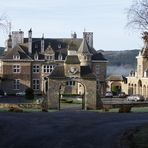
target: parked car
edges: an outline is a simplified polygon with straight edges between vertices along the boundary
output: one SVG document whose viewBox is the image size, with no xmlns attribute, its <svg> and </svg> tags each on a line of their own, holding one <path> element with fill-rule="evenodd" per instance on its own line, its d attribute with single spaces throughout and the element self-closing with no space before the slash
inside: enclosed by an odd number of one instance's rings
<svg viewBox="0 0 148 148">
<path fill-rule="evenodd" d="M 127 97 L 127 101 L 144 101 L 146 99 L 141 95 L 131 95 Z"/>
<path fill-rule="evenodd" d="M 105 97 L 111 97 L 112 99 L 113 95 L 111 91 L 107 91 L 109 92 L 106 92 Z"/>
<path fill-rule="evenodd" d="M 0 97 L 4 96 L 8 95 L 7 94 L 4 90 L 0 89 Z"/>
<path fill-rule="evenodd" d="M 25 91 L 21 91 L 23 92 L 18 92 L 17 91 L 16 96 L 25 96 L 26 92 L 25 94 Z"/>
<path fill-rule="evenodd" d="M 118 95 L 119 98 L 126 98 L 128 96 L 124 93 L 126 92 L 120 92 Z"/>
</svg>

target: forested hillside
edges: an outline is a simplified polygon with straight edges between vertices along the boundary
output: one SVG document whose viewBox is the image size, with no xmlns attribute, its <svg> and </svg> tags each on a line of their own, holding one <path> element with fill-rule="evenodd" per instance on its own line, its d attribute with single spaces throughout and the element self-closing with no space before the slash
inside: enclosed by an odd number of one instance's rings
<svg viewBox="0 0 148 148">
<path fill-rule="evenodd" d="M 108 61 L 107 73 L 108 75 L 113 74 L 115 74 L 126 75 L 124 76 L 128 75 L 131 70 L 135 70 L 136 66 L 136 56 L 138 55 L 139 51 L 138 49 L 133 49 L 135 50 L 131 50 L 115 51 L 106 51 L 100 50 L 97 52 L 101 52 L 105 57 Z"/>
<path fill-rule="evenodd" d="M 4 51 L 4 47 L 0 47 L 0 57 L 2 55 Z"/>
</svg>

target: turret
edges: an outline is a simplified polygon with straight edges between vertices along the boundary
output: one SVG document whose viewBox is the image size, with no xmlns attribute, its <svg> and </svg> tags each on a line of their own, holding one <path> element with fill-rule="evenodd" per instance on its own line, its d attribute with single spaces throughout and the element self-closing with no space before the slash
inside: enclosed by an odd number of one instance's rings
<svg viewBox="0 0 148 148">
<path fill-rule="evenodd" d="M 91 60 L 92 54 L 89 49 L 89 47 L 85 38 L 83 38 L 83 40 L 78 50 L 78 56 L 80 60 L 81 64 L 81 66 L 89 66 L 87 65 L 91 66 Z"/>
<path fill-rule="evenodd" d="M 32 30 L 31 28 L 28 32 L 28 52 L 31 53 L 32 53 Z"/>
</svg>

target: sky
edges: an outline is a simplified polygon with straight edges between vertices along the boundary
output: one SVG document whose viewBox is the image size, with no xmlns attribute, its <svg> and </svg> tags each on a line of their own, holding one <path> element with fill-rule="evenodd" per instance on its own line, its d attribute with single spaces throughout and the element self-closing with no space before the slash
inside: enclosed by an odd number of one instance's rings
<svg viewBox="0 0 148 148">
<path fill-rule="evenodd" d="M 11 31 L 17 31 L 20 29 L 24 31 L 25 37 L 27 37 L 28 31 L 31 27 L 33 32 L 33 37 L 42 37 L 43 33 L 45 38 L 67 38 L 71 37 L 71 32 L 76 32 L 78 38 L 82 38 L 84 30 L 87 32 L 93 32 L 94 40 L 94 48 L 97 50 L 125 50 L 138 49 L 142 48 L 143 44 L 141 37 L 141 31 L 126 27 L 127 21 L 127 11 L 133 2 L 133 0 L 0 0 L 0 16 L 6 16 L 8 21 L 11 22 Z M 4 29 L 0 28 L 0 46 L 5 46 L 5 41 L 8 35 Z"/>
</svg>

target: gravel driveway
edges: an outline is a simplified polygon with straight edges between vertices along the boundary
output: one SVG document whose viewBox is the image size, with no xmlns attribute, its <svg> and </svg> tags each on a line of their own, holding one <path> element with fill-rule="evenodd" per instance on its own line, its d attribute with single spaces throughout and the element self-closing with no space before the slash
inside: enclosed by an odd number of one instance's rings
<svg viewBox="0 0 148 148">
<path fill-rule="evenodd" d="M 30 113 L 12 113 L 6 112 L 0 113 L 0 148 L 116 148 L 120 147 L 120 138 L 124 131 L 134 126 L 142 125 L 143 124 L 148 123 L 148 113 L 102 113 L 82 111 L 62 111 L 58 112 L 52 112 L 44 113 L 46 112 Z"/>
</svg>

